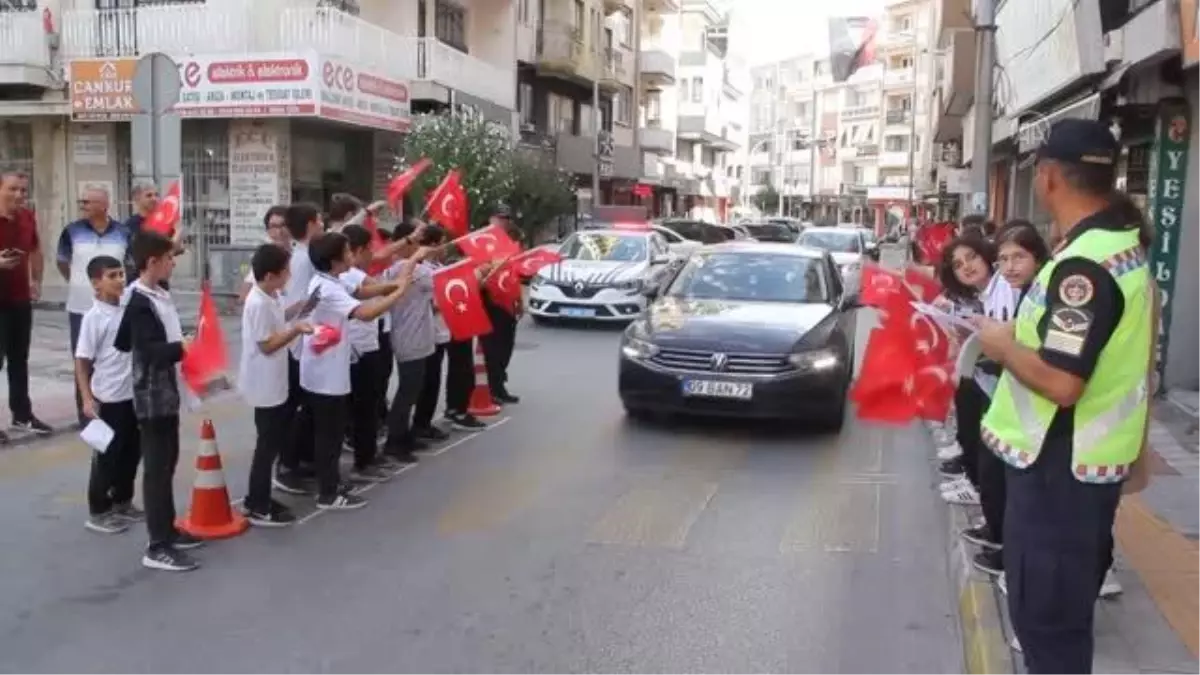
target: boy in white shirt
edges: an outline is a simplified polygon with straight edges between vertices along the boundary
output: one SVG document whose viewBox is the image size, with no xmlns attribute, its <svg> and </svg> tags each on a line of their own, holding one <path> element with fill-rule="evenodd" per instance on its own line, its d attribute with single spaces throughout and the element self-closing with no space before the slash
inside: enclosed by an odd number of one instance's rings
<svg viewBox="0 0 1200 675">
<path fill-rule="evenodd" d="M 288 406 L 288 347 L 299 335 L 312 333 L 312 326 L 302 321 L 288 325 L 280 293 L 289 280 L 290 253 L 276 244 L 263 244 L 253 254 L 251 265 L 256 282 L 245 299 L 242 316 L 242 344 L 238 383 L 238 389 L 245 401 L 254 407 L 254 419 L 257 437 L 249 477 L 249 484 L 244 506 L 248 520 L 257 526 L 279 527 L 293 524 L 296 519 L 287 507 L 271 498 L 272 470 L 281 446 L 289 442 L 295 406 Z"/>
<path fill-rule="evenodd" d="M 364 304 L 351 294 L 337 277 L 351 267 L 351 254 L 348 239 L 340 233 L 327 233 L 313 240 L 310 246 L 311 263 L 315 272 L 307 291 L 318 298 L 311 316 L 311 322 L 318 327 L 327 326 L 337 331 L 341 337 L 333 344 L 320 350 L 313 341 L 317 334 L 302 339 L 299 357 L 299 377 L 313 421 L 314 464 L 318 487 L 317 509 L 347 510 L 365 507 L 366 501 L 341 484 L 338 464 L 346 425 L 346 407 L 351 388 L 350 368 L 352 349 L 348 334 L 350 321 L 372 322 L 398 301 L 408 289 L 414 263 L 409 263 L 405 271 L 397 276 L 396 282 L 359 288 L 359 297 L 383 296 Z"/>
<path fill-rule="evenodd" d="M 85 524 L 88 530 L 104 534 L 114 534 L 125 531 L 134 523 L 144 519 L 144 513 L 133 506 L 134 484 L 141 457 L 138 421 L 133 408 L 132 364 L 130 354 L 116 350 L 113 343 L 122 318 L 121 297 L 125 287 L 124 264 L 114 257 L 103 255 L 92 259 L 85 269 L 95 291 L 95 304 L 83 315 L 75 355 L 75 374 L 82 401 L 82 411 L 87 418 L 103 420 L 115 433 L 106 450 L 93 452 L 88 488 L 89 517 Z"/>
</svg>

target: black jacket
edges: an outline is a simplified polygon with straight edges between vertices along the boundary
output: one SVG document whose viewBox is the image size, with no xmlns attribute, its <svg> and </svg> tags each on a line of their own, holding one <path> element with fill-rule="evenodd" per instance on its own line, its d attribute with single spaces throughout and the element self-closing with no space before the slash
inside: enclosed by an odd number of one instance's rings
<svg viewBox="0 0 1200 675">
<path fill-rule="evenodd" d="M 140 420 L 178 416 L 180 411 L 180 393 L 176 365 L 182 360 L 184 352 L 182 342 L 168 342 L 165 329 L 153 306 L 153 301 L 142 292 L 134 290 L 130 294 L 114 343 L 115 349 L 131 354 L 133 383 L 133 401 L 136 415 Z"/>
</svg>

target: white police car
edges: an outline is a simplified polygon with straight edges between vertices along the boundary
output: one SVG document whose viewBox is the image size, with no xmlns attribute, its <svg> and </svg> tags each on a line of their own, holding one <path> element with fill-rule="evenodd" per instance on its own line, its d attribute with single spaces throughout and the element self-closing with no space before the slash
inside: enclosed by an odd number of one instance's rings
<svg viewBox="0 0 1200 675">
<path fill-rule="evenodd" d="M 638 316 L 647 305 L 646 290 L 657 286 L 677 270 L 680 259 L 671 253 L 664 235 L 652 230 L 596 229 L 581 231 L 570 235 L 558 249 L 563 261 L 543 268 L 530 280 L 527 310 L 536 322 L 548 319 L 577 319 L 599 321 L 629 321 Z"/>
</svg>

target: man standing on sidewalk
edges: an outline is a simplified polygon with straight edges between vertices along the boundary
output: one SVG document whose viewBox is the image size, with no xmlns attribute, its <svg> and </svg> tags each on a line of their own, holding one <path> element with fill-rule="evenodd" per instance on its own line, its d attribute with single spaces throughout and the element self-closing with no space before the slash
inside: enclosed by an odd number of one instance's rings
<svg viewBox="0 0 1200 675">
<path fill-rule="evenodd" d="M 1021 302 L 1013 325 L 982 319 L 980 337 L 984 353 L 1001 364 L 1004 371 L 982 425 L 984 443 L 1008 464 L 1004 558 L 1010 615 L 1030 673 L 1091 673 L 1094 649 L 1094 605 L 1113 557 L 1112 530 L 1123 483 L 1139 455 L 1148 414 L 1147 359 L 1131 356 L 1148 354 L 1155 334 L 1150 279 L 1137 221 L 1114 197 L 1115 169 L 1119 147 L 1104 123 L 1072 118 L 1055 124 L 1037 155 L 1035 183 L 1038 199 L 1051 216 L 1061 241 Z"/>
<path fill-rule="evenodd" d="M 44 434 L 51 432 L 49 427 L 33 415 L 29 387 L 28 363 L 32 330 L 32 302 L 40 298 L 43 264 L 35 214 L 25 206 L 28 179 L 18 172 L 0 170 L 0 358 L 7 367 L 12 428 L 22 432 Z M 5 433 L 0 430 L 0 443 L 8 441 Z"/>
<path fill-rule="evenodd" d="M 127 229 L 120 223 L 109 216 L 110 197 L 107 191 L 101 188 L 91 187 L 84 191 L 78 203 L 84 217 L 66 225 L 59 238 L 57 248 L 57 266 L 61 275 L 68 283 L 68 293 L 66 305 L 69 320 L 71 353 L 75 354 L 82 317 L 92 306 L 94 293 L 86 271 L 89 262 L 98 255 L 107 255 L 120 260 L 125 260 L 131 238 Z M 82 399 L 76 386 L 76 404 L 78 419 L 81 426 L 88 422 L 82 411 Z"/>
<path fill-rule="evenodd" d="M 502 404 L 516 404 L 521 400 L 508 389 L 508 368 L 515 345 L 515 335 L 520 312 L 520 306 L 513 307 L 505 306 L 504 301 L 497 301 L 488 290 L 484 288 L 483 295 L 485 309 L 493 327 L 491 332 L 479 338 L 483 347 L 488 378 L 492 398 Z M 500 205 L 490 219 L 489 225 L 497 225 L 504 229 L 510 238 L 519 244 L 523 244 L 521 233 L 513 222 L 509 208 L 505 205 Z"/>
</svg>

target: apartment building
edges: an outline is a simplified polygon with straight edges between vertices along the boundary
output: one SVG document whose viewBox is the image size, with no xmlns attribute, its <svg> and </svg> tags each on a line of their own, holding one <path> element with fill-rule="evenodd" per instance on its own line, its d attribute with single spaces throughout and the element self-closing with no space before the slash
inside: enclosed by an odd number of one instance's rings
<svg viewBox="0 0 1200 675">
<path fill-rule="evenodd" d="M 114 215 L 126 215 L 134 166 L 131 148 L 131 118 L 143 109 L 132 93 L 138 57 L 161 51 L 179 63 L 181 88 L 175 110 L 181 118 L 183 218 L 192 225 L 210 264 L 218 264 L 214 251 L 256 245 L 262 238 L 262 215 L 272 203 L 303 200 L 325 205 L 333 192 L 345 191 L 366 197 L 380 196 L 413 113 L 449 108 L 473 111 L 511 130 L 516 110 L 516 33 L 522 0 L 206 0 L 25 0 L 0 4 L 0 162 L 28 169 L 45 239 L 53 242 L 62 223 L 74 216 L 76 198 L 88 185 L 102 185 L 113 195 Z M 183 258 L 178 273 L 196 278 L 202 269 L 198 255 Z"/>
<path fill-rule="evenodd" d="M 804 54 L 753 68 L 750 102 L 750 195 L 769 183 L 781 196 L 779 212 L 810 220 L 854 222 L 882 227 L 909 218 L 910 206 L 923 214 L 927 209 L 920 205 L 934 185 L 928 174 L 927 107 L 920 92 L 930 66 L 921 63 L 927 52 L 927 41 L 918 36 L 928 23 L 928 0 L 890 0 L 876 30 L 876 63 L 859 69 L 843 82 L 834 82 L 828 54 Z"/>
<path fill-rule="evenodd" d="M 637 0 L 519 0 L 518 54 L 518 108 L 520 139 L 526 149 L 576 176 L 581 211 L 586 211 L 592 203 L 632 204 L 644 164 L 638 146 L 637 93 L 641 11 Z M 599 171 L 601 195 L 592 195 L 592 177 Z"/>
</svg>

